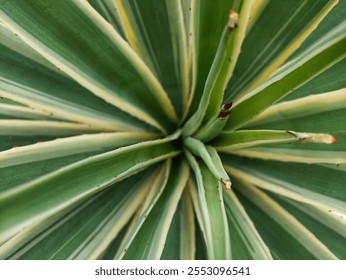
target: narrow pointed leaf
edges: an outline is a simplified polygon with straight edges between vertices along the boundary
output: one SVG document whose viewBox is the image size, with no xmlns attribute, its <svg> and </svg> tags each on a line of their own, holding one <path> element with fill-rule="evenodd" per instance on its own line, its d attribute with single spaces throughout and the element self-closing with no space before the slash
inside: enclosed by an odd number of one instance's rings
<svg viewBox="0 0 346 280">
<path fill-rule="evenodd" d="M 0 102 L 0 119 L 4 118 L 23 119 L 38 119 L 45 120 L 49 119 L 48 115 L 44 113 L 41 111 L 34 110 L 28 107 L 19 105 L 5 104 L 1 104 Z"/>
<path fill-rule="evenodd" d="M 175 212 L 188 178 L 189 172 L 188 165 L 183 161 L 179 160 L 179 167 L 172 170 L 167 183 L 167 186 L 144 223 L 138 232 L 135 238 L 131 243 L 129 247 L 124 249 L 125 253 L 122 259 L 159 259 L 164 249 L 168 232 Z M 174 162 L 173 165 L 178 163 Z"/>
<path fill-rule="evenodd" d="M 1 247 L 0 252 L 1 258 L 22 259 L 95 259 L 104 251 L 113 239 L 130 218 L 139 205 L 147 190 L 150 182 L 147 177 L 148 174 L 141 174 L 114 185 L 108 189 L 92 197 L 43 231 L 36 234 L 19 247 L 16 242 L 10 240 Z M 140 176 L 144 180 L 138 180 Z M 14 239 L 18 239 L 15 235 Z"/>
<path fill-rule="evenodd" d="M 4 241 L 19 230 L 25 226 L 40 218 L 44 218 L 57 212 L 73 202 L 81 199 L 99 191 L 125 178 L 138 172 L 155 163 L 178 154 L 172 145 L 172 138 L 145 142 L 133 145 L 86 159 L 65 167 L 34 180 L 30 181 L 18 186 L 14 186 L 0 193 L 0 210 L 2 222 L 0 228 L 0 241 Z"/>
<path fill-rule="evenodd" d="M 144 223 L 165 189 L 169 175 L 171 171 L 171 162 L 169 159 L 167 162 L 157 175 L 155 180 L 151 181 L 151 186 L 149 190 L 147 195 L 133 220 L 130 225 L 119 247 L 115 256 L 115 259 L 119 259 L 123 258 L 126 252 L 125 249 L 129 247 Z"/>
<path fill-rule="evenodd" d="M 0 168 L 15 165 L 49 159 L 62 157 L 77 154 L 98 151 L 105 149 L 115 148 L 128 145 L 133 144 L 150 139 L 150 134 L 118 132 L 120 133 L 105 133 L 90 135 L 82 135 L 49 141 L 26 146 L 13 149 L 2 152 L 0 152 Z"/>
<path fill-rule="evenodd" d="M 230 233 L 232 244 L 232 259 L 244 259 L 246 258 L 258 260 L 261 259 L 273 259 L 268 248 L 257 231 L 248 215 L 235 194 L 232 190 L 225 192 L 224 196 L 228 221 L 230 229 Z"/>
<path fill-rule="evenodd" d="M 342 89 L 346 87 L 346 78 L 344 72 L 346 65 L 346 59 L 342 59 L 341 61 L 337 63 L 308 82 L 302 86 L 296 89 L 291 93 L 282 99 L 279 102 L 292 100 L 308 96 L 312 94 L 318 94 Z"/>
<path fill-rule="evenodd" d="M 130 1 L 117 0 L 116 2 L 120 17 L 124 27 L 127 38 L 131 46 L 141 57 L 160 81 L 172 102 L 177 113 L 181 117 L 186 109 L 188 99 L 189 87 L 188 81 L 189 67 L 187 53 L 187 39 L 182 8 L 180 1 L 153 0 L 147 1 L 130 0 Z"/>
<path fill-rule="evenodd" d="M 225 132 L 221 133 L 211 144 L 219 151 L 225 152 L 229 152 L 235 150 L 253 147 L 270 145 L 274 145 L 287 144 L 297 142 L 309 142 L 331 144 L 337 141 L 333 136 L 326 134 L 301 133 L 292 131 L 266 130 L 240 130 L 236 131 Z"/>
<path fill-rule="evenodd" d="M 346 194 L 344 186 L 344 182 L 346 179 L 346 173 L 338 170 L 316 165 L 311 165 L 296 163 L 286 163 L 275 161 L 270 161 L 224 156 L 223 158 L 226 164 L 225 168 L 230 175 L 249 182 L 256 185 L 261 188 L 295 200 L 318 206 L 327 208 L 344 213 L 346 212 Z"/>
<path fill-rule="evenodd" d="M 148 125 L 143 125 L 143 123 L 100 99 L 87 90 L 65 76 L 61 73 L 60 68 L 51 69 L 27 58 L 11 49 L 0 44 L 0 97 L 4 97 L 16 101 L 45 114 L 50 117 L 88 124 L 92 125 L 100 129 L 125 130 L 131 129 L 135 130 L 148 128 Z"/>
<path fill-rule="evenodd" d="M 319 239 L 337 258 L 341 259 L 345 259 L 346 255 L 346 221 L 332 213 L 327 212 L 322 215 L 314 216 L 315 213 L 321 212 L 315 207 L 292 201 L 293 200 L 284 199 L 274 196 L 270 196 L 272 199 L 293 216 Z M 309 211 L 313 211 L 310 214 Z"/>
<path fill-rule="evenodd" d="M 223 199 L 223 185 L 217 180 L 204 163 L 199 164 L 193 156 L 188 152 L 185 153 L 195 174 L 196 183 L 194 183 L 194 187 L 197 188 L 199 206 L 201 211 L 201 224 L 207 248 L 208 259 L 231 259 L 231 251 L 230 236 Z"/>
<path fill-rule="evenodd" d="M 16 1 L 6 2 L 2 5 L 1 20 L 7 28 L 16 33 L 29 45 L 57 67 L 95 94 L 108 102 L 138 118 L 161 129 L 168 129 L 176 119 L 176 115 L 166 94 L 159 83 L 145 65 L 120 36 L 86 1 L 54 2 L 43 0 L 32 3 L 20 3 Z M 91 40 L 90 34 L 94 34 Z M 64 13 L 64 17 L 59 16 Z M 78 51 L 83 48 L 83 52 Z M 116 65 L 112 61 L 117 61 Z"/>
<path fill-rule="evenodd" d="M 340 25 L 319 41 L 309 50 L 282 69 L 280 73 L 276 75 L 262 85 L 239 100 L 237 102 L 232 110 L 232 116 L 228 121 L 225 128 L 227 130 L 233 130 L 242 126 L 248 121 L 277 101 L 314 77 L 342 59 L 346 57 L 346 50 L 344 47 L 346 40 L 345 34 L 346 29 L 346 25 Z"/>
<path fill-rule="evenodd" d="M 181 200 L 179 204 L 171 225 L 167 238 L 164 250 L 162 254 L 161 259 L 166 260 L 191 260 L 195 259 L 195 225 L 193 209 L 189 195 L 185 188 L 185 190 Z"/>
<path fill-rule="evenodd" d="M 33 136 L 37 135 L 50 136 L 68 136 L 75 135 L 83 133 L 94 133 L 99 131 L 99 128 L 92 127 L 88 125 L 68 122 L 59 121 L 35 120 L 26 120 L 4 119 L 0 119 L 0 135 L 23 136 Z"/>
<path fill-rule="evenodd" d="M 269 1 L 263 10 L 248 34 L 242 48 L 242 52 L 239 58 L 239 62 L 235 70 L 234 75 L 230 81 L 229 86 L 226 92 L 227 100 L 233 99 L 237 95 L 241 95 L 258 86 L 277 70 L 312 32 L 336 3 L 338 1 L 310 0 L 304 1 Z"/>
<path fill-rule="evenodd" d="M 185 139 L 184 138 L 184 143 L 189 150 L 190 151 L 195 155 L 201 157 L 202 159 L 208 167 L 211 173 L 213 174 L 216 179 L 224 183 L 225 187 L 229 188 L 231 184 L 230 180 L 227 174 L 223 168 L 222 163 L 215 150 L 211 147 L 207 147 L 200 141 L 196 139 L 190 137 Z"/>
<path fill-rule="evenodd" d="M 335 91 L 316 95 L 312 95 L 305 97 L 289 101 L 279 103 L 279 104 L 272 106 L 257 116 L 250 122 L 249 121 L 248 126 L 256 126 L 274 122 L 279 122 L 294 119 L 326 112 L 332 112 L 337 110 L 346 109 L 346 89 L 342 89 Z"/>
<path fill-rule="evenodd" d="M 95 9 L 113 26 L 122 37 L 125 37 L 123 27 L 120 20 L 119 15 L 116 9 L 115 2 L 114 0 L 89 0 L 90 5 L 92 5 L 94 9 Z"/>
<path fill-rule="evenodd" d="M 194 40 L 194 51 L 193 55 L 196 61 L 196 67 L 197 75 L 196 86 L 190 110 L 190 116 L 194 113 L 198 107 L 200 101 L 204 90 L 205 82 L 207 79 L 210 69 L 215 57 L 223 30 L 228 20 L 228 11 L 233 8 L 238 8 L 238 5 L 234 5 L 239 1 L 228 0 L 212 1 L 204 0 L 198 1 L 194 0 L 192 5 L 193 21 L 192 35 Z"/>
<path fill-rule="evenodd" d="M 341 165 L 346 163 L 346 151 L 342 150 L 336 150 L 334 151 L 326 149 L 324 150 L 307 149 L 303 146 L 299 147 L 287 147 L 283 148 L 273 147 L 263 147 L 253 148 L 247 149 L 233 150 L 225 151 L 228 153 L 235 154 L 235 155 L 268 160 L 273 160 L 287 162 L 291 162 L 313 164 L 332 164 L 338 167 Z"/>
<path fill-rule="evenodd" d="M 337 257 L 332 253 L 328 247 L 324 244 L 307 228 L 293 215 L 284 208 L 278 203 L 269 196 L 262 191 L 255 187 L 249 184 L 243 184 L 238 190 L 243 194 L 253 203 L 267 215 L 268 215 L 273 222 L 278 224 L 294 238 L 299 243 L 317 259 L 337 259 Z"/>
</svg>

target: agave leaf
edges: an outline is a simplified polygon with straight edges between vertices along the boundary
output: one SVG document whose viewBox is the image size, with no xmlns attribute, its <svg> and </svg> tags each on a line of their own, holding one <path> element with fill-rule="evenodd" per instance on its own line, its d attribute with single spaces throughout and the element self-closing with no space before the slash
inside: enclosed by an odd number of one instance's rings
<svg viewBox="0 0 346 280">
<path fill-rule="evenodd" d="M 131 223 L 128 228 L 126 233 L 115 255 L 115 259 L 120 259 L 125 256 L 126 251 L 125 249 L 129 247 L 144 223 L 160 197 L 167 184 L 168 178 L 171 171 L 171 160 L 168 160 L 164 167 L 161 171 L 157 176 L 155 180 L 153 180 L 150 190 L 147 194 Z"/>
<path fill-rule="evenodd" d="M 332 213 L 328 213 L 326 209 L 323 211 L 317 208 L 310 205 L 306 205 L 290 200 L 274 196 L 270 196 L 271 198 L 293 216 L 319 239 L 322 243 L 326 245 L 331 252 L 337 257 L 341 259 L 345 259 L 346 255 L 346 238 L 345 227 L 346 225 L 345 220 Z"/>
<path fill-rule="evenodd" d="M 202 159 L 208 167 L 210 171 L 216 179 L 220 181 L 224 184 L 229 188 L 231 184 L 228 176 L 223 167 L 221 160 L 218 155 L 214 148 L 209 146 L 205 147 L 202 142 L 196 139 L 190 137 L 183 140 L 186 146 L 193 154 L 202 158 Z M 190 152 L 187 151 L 186 155 L 191 159 Z"/>
<path fill-rule="evenodd" d="M 318 75 L 314 78 L 285 97 L 281 101 L 287 101 L 307 96 L 313 94 L 317 94 L 324 93 L 330 91 L 334 91 L 339 90 L 345 88 L 346 84 L 346 78 L 344 74 L 346 65 L 346 59 L 343 59 L 325 71 Z"/>
<path fill-rule="evenodd" d="M 295 89 L 344 58 L 346 57 L 346 50 L 344 46 L 346 42 L 346 24 L 341 24 L 312 46 L 311 48 L 281 69 L 275 76 L 267 81 L 262 85 L 237 101 L 232 111 L 232 116 L 228 121 L 225 127 L 226 130 L 233 130 L 240 127 L 253 118 L 257 114 L 264 110 L 277 101 L 287 95 Z"/>
<path fill-rule="evenodd" d="M 186 188 L 183 195 L 171 224 L 169 232 L 167 236 L 165 247 L 162 254 L 161 259 L 174 260 L 191 260 L 195 259 L 195 224 L 192 204 L 189 195 L 189 193 Z"/>
<path fill-rule="evenodd" d="M 184 127 L 183 133 L 187 135 L 193 135 L 201 125 L 203 120 L 207 122 L 206 126 L 217 117 L 220 106 L 223 99 L 223 93 L 230 75 L 233 70 L 239 54 L 242 41 L 243 41 L 245 33 L 247 20 L 248 20 L 249 14 L 253 1 L 245 1 L 239 8 L 239 14 L 233 10 L 229 11 L 229 20 L 223 29 L 223 31 L 210 71 L 206 80 L 205 84 L 198 108 L 191 118 L 189 119 Z M 238 17 L 240 18 L 238 23 Z"/>
<path fill-rule="evenodd" d="M 77 154 L 100 151 L 107 149 L 113 149 L 151 139 L 153 135 L 142 133 L 137 133 L 119 132 L 117 133 L 100 133 L 93 135 L 81 135 L 48 141 L 31 145 L 20 147 L 2 152 L 0 152 L 0 168 L 31 162 L 39 161 L 49 159 L 53 159 Z"/>
<path fill-rule="evenodd" d="M 118 13 L 116 9 L 115 2 L 114 0 L 88 0 L 89 4 L 101 14 L 117 31 L 124 39 L 126 37 L 125 36 L 122 24 Z"/>
<path fill-rule="evenodd" d="M 204 90 L 205 82 L 208 76 L 212 64 L 214 60 L 223 31 L 228 19 L 228 11 L 233 8 L 237 8 L 240 1 L 235 1 L 223 0 L 217 1 L 199 0 L 192 0 L 192 20 L 193 18 L 191 36 L 193 40 L 193 55 L 195 67 L 194 67 L 196 75 L 196 87 L 190 109 L 190 116 L 194 113 L 198 107 Z"/>
<path fill-rule="evenodd" d="M 196 183 L 191 180 L 192 186 L 198 190 L 194 192 L 198 194 L 198 209 L 200 209 L 200 224 L 204 237 L 207 248 L 208 259 L 231 259 L 231 251 L 230 236 L 222 194 L 223 188 L 222 184 L 217 180 L 204 163 L 198 163 L 196 159 L 188 152 L 185 153 L 194 172 Z M 196 199 L 194 203 L 197 203 Z"/>
<path fill-rule="evenodd" d="M 189 63 L 187 51 L 187 39 L 184 20 L 184 16 L 180 1 L 165 1 L 159 0 L 141 1 L 133 0 L 129 1 L 117 0 L 116 5 L 128 40 L 131 46 L 140 56 L 149 67 L 161 83 L 170 98 L 179 117 L 181 117 L 186 109 L 190 87 L 189 82 Z"/>
<path fill-rule="evenodd" d="M 205 91 L 210 90 L 210 97 L 204 119 L 207 121 L 212 117 L 216 116 L 220 107 L 224 96 L 224 91 L 227 85 L 228 80 L 232 74 L 240 53 L 240 50 L 244 39 L 248 21 L 250 16 L 250 12 L 255 1 L 251 0 L 244 0 L 241 4 L 237 11 L 233 10 L 229 11 L 229 21 L 223 33 L 212 65 L 205 86 Z M 209 89 L 209 82 L 212 81 L 213 86 Z M 206 102 L 202 102 L 201 98 L 201 104 L 206 104 Z"/>
<path fill-rule="evenodd" d="M 245 157 L 279 161 L 288 162 L 306 163 L 309 164 L 318 163 L 333 164 L 338 167 L 342 164 L 346 164 L 346 151 L 336 149 L 335 151 L 325 150 L 316 150 L 311 146 L 309 146 L 313 149 L 306 149 L 305 147 L 297 148 L 299 147 L 287 147 L 283 148 L 271 147 L 264 147 L 245 149 L 223 151 L 225 152 L 240 156 L 245 156 Z"/>
<path fill-rule="evenodd" d="M 326 112 L 331 112 L 342 109 L 346 109 L 346 89 L 342 89 L 340 90 L 334 91 L 326 93 L 322 93 L 317 95 L 312 95 L 289 101 L 279 103 L 269 108 L 257 116 L 251 121 L 248 124 L 248 126 L 256 126 L 274 122 L 284 122 L 288 120 L 294 119 Z"/>
<path fill-rule="evenodd" d="M 50 119 L 47 115 L 41 111 L 35 110 L 25 106 L 20 105 L 4 104 L 0 102 L 0 119 L 10 118 L 15 119 L 37 119 L 46 120 Z"/>
<path fill-rule="evenodd" d="M 292 1 L 288 2 L 282 1 L 269 1 L 252 27 L 244 42 L 241 55 L 233 76 L 226 91 L 226 99 L 229 100 L 240 94 L 241 97 L 246 91 L 247 93 L 258 86 L 263 82 L 281 66 L 287 59 L 313 31 L 336 3 L 338 1 L 309 0 L 304 1 Z"/>
<path fill-rule="evenodd" d="M 88 125 L 84 124 L 80 124 L 68 122 L 58 121 L 36 120 L 27 120 L 5 119 L 0 119 L 0 135 L 23 136 L 33 136 L 37 135 L 52 136 L 66 136 L 75 135 L 83 133 L 94 133 L 99 131 L 99 128 L 92 127 Z"/>
<path fill-rule="evenodd" d="M 196 244 L 195 229 L 195 218 L 193 210 L 192 202 L 190 193 L 186 187 L 181 202 L 181 206 L 179 214 L 180 221 L 180 234 L 179 232 L 180 240 L 180 252 L 179 259 L 186 260 L 191 260 L 195 259 Z"/>
<path fill-rule="evenodd" d="M 125 253 L 122 259 L 159 259 L 164 249 L 168 232 L 175 212 L 188 178 L 189 174 L 189 169 L 187 163 L 182 160 L 177 161 L 172 164 L 179 167 L 171 171 L 166 187 L 159 199 L 141 227 L 136 236 L 129 246 L 130 247 L 124 249 Z"/>
<path fill-rule="evenodd" d="M 269 2 L 269 0 L 256 0 L 252 5 L 252 7 L 251 7 L 248 21 L 246 29 L 246 35 L 247 35 L 254 25 L 260 16 L 263 11 L 263 10 Z"/>
<path fill-rule="evenodd" d="M 304 51 L 326 34 L 333 28 L 338 25 L 345 20 L 346 15 L 345 4 L 346 4 L 345 0 L 338 0 L 335 5 L 318 26 L 301 45 L 297 51 L 293 54 L 289 60 L 294 57 L 298 55 Z"/>
<path fill-rule="evenodd" d="M 93 259 L 98 258 L 107 247 L 120 230 L 128 221 L 140 204 L 148 189 L 155 173 L 148 178 L 147 174 L 142 174 L 132 177 L 112 186 L 108 189 L 101 192 L 84 202 L 72 211 L 66 214 L 47 228 L 41 228 L 45 225 L 39 224 L 37 228 L 32 228 L 26 229 L 21 233 L 1 247 L 0 252 L 1 258 L 22 259 Z M 37 233 L 29 239 L 26 239 L 26 231 L 32 231 Z M 22 242 L 21 246 L 18 246 L 18 241 Z M 26 240 L 20 241 L 21 236 Z M 88 220 L 87 224 L 85 221 L 86 217 Z"/>
<path fill-rule="evenodd" d="M 159 161 L 169 158 L 178 154 L 171 142 L 176 136 L 154 141 L 149 141 L 122 148 L 95 156 L 64 167 L 54 172 L 52 172 L 35 180 L 29 181 L 21 185 L 8 188 L 1 186 L 6 189 L 0 193 L 1 224 L 0 229 L 1 236 L 0 241 L 1 243 L 17 232 L 22 228 L 38 219 L 46 217 L 55 213 L 72 203 L 97 192 L 129 176 L 134 174 Z M 95 170 L 102 170 L 96 174 Z"/>
<path fill-rule="evenodd" d="M 51 117 L 92 125 L 100 129 L 117 130 L 128 130 L 130 129 L 137 130 L 149 128 L 141 122 L 98 98 L 75 82 L 71 80 L 57 71 L 53 71 L 45 66 L 35 62 L 0 44 L 1 69 L 0 67 L 0 96 L 22 103 Z"/>
<path fill-rule="evenodd" d="M 257 192 L 253 192 L 254 187 L 251 185 L 246 185 L 238 183 L 237 188 L 237 195 L 242 204 L 249 215 L 259 233 L 269 248 L 274 259 L 299 259 L 307 259 L 311 260 L 317 258 L 312 251 L 318 247 L 317 250 L 327 253 L 331 257 L 335 257 L 317 238 L 311 237 L 310 232 L 293 217 L 287 212 L 269 198 L 264 201 L 262 207 L 257 203 L 258 199 Z M 268 212 L 271 207 L 274 207 L 276 212 L 272 214 Z M 308 236 L 310 240 L 305 244 L 300 243 Z M 310 242 L 315 243 L 313 248 L 308 248 L 307 245 Z M 244 188 L 245 196 L 241 190 Z M 262 191 L 259 195 L 265 195 Z M 295 233 L 299 231 L 300 236 Z M 259 191 L 256 187 L 254 191 Z M 250 190 L 252 197 L 250 198 Z M 283 221 L 279 221 L 280 217 Z"/>
<path fill-rule="evenodd" d="M 297 142 L 305 142 L 309 141 L 317 143 L 323 143 L 325 142 L 329 144 L 333 143 L 337 140 L 331 135 L 325 134 L 301 133 L 292 131 L 266 130 L 241 130 L 237 131 L 224 132 L 222 133 L 211 143 L 218 151 L 226 152 L 230 152 L 234 150 L 247 148 L 260 146 L 265 145 L 272 145 L 285 144 Z"/>
<path fill-rule="evenodd" d="M 310 165 L 298 163 L 286 163 L 275 161 L 266 161 L 262 160 L 223 156 L 224 161 L 226 165 L 225 168 L 230 175 L 249 182 L 256 185 L 261 188 L 295 200 L 345 213 L 346 213 L 346 195 L 344 185 L 346 178 L 346 173 L 344 172 L 317 165 Z"/>
<path fill-rule="evenodd" d="M 232 258 L 235 259 L 273 259 L 268 248 L 257 231 L 248 215 L 235 194 L 232 190 L 228 190 L 230 191 L 225 192 L 224 196 L 229 227 L 231 241 L 232 243 Z"/>
<path fill-rule="evenodd" d="M 9 30 L 0 22 L 0 30 L 1 40 L 0 44 L 5 47 L 14 51 L 22 56 L 26 57 L 30 60 L 42 65 L 54 71 L 58 71 L 55 66 L 48 61 L 44 58 L 38 53 L 34 50 L 30 48 L 28 48 L 27 44 L 22 40 L 15 34 Z M 4 51 L 3 49 L 2 52 Z"/>
<path fill-rule="evenodd" d="M 14 147 L 18 147 L 22 146 L 29 145 L 44 141 L 48 141 L 54 139 L 54 137 L 48 136 L 10 136 L 6 135 L 8 136 L 0 136 L 0 151 L 2 151 L 10 149 Z"/>
<path fill-rule="evenodd" d="M 262 191 L 254 186 L 250 184 L 243 184 L 237 189 L 243 194 L 253 203 L 267 215 L 271 218 L 270 219 L 278 224 L 293 237 L 315 257 L 318 259 L 337 259 L 337 257 L 332 253 L 328 247 L 319 240 L 317 236 L 316 236 L 293 215 L 284 208 L 284 207 Z"/>
<path fill-rule="evenodd" d="M 164 130 L 171 127 L 173 122 L 177 121 L 173 108 L 166 94 L 151 72 L 114 29 L 85 1 L 52 2 L 43 0 L 32 3 L 19 3 L 15 1 L 3 3 L 0 18 L 4 25 L 19 36 L 30 46 L 72 78 L 77 81 L 96 95 L 119 108 L 144 121 L 160 129 Z M 64 21 L 59 17 L 64 14 Z M 90 41 L 90 34 L 94 35 Z M 80 48 L 83 48 L 83 52 L 79 52 Z M 117 61 L 116 65 L 112 61 Z"/>
<path fill-rule="evenodd" d="M 253 123 L 249 124 L 248 127 L 255 128 L 261 128 L 265 127 L 271 129 L 285 129 L 316 132 L 332 133 L 339 137 L 341 141 L 344 137 L 342 134 L 346 131 L 345 120 L 346 122 L 345 94 L 345 90 L 341 90 L 336 92 L 328 94 L 322 94 L 315 96 L 307 97 L 291 101 L 280 103 L 271 109 L 255 118 Z M 337 147 L 343 149 L 341 145 Z"/>
<path fill-rule="evenodd" d="M 346 234 L 345 230 L 346 222 L 341 215 L 338 215 L 327 209 L 306 204 L 295 201 L 289 199 L 281 198 L 284 201 L 288 203 L 297 209 L 302 213 L 303 213 L 317 221 L 322 225 L 326 226 L 327 228 L 332 230 L 336 233 L 346 239 Z M 338 242 L 334 242 L 336 246 L 339 245 Z M 343 245 L 341 248 L 345 248 Z"/>
</svg>

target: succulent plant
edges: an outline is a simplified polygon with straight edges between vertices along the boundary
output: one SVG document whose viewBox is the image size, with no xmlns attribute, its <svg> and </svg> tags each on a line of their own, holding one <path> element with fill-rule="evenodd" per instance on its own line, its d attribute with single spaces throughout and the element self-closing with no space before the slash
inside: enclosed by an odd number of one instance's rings
<svg viewBox="0 0 346 280">
<path fill-rule="evenodd" d="M 338 213 L 346 214 L 346 88 L 346 1 L 307 0 L 303 1 L 265 0 L 115 0 L 31 0 L 0 0 L 0 25 L 0 259 L 342 259 L 346 257 L 346 223 Z"/>
</svg>

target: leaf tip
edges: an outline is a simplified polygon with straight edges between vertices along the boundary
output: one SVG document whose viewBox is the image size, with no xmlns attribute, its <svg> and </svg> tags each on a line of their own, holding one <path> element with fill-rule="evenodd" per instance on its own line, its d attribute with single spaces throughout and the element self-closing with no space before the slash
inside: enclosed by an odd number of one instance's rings
<svg viewBox="0 0 346 280">
<path fill-rule="evenodd" d="M 234 10 L 230 10 L 229 12 L 228 27 L 229 31 L 233 31 L 234 29 L 238 27 L 238 21 L 239 17 L 238 13 Z"/>
</svg>

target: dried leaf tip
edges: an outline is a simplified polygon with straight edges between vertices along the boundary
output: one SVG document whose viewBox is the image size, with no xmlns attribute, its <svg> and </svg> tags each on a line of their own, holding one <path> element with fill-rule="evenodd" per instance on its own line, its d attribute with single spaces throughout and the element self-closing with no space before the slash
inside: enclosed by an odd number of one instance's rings
<svg viewBox="0 0 346 280">
<path fill-rule="evenodd" d="M 219 121 L 220 120 L 224 120 L 228 117 L 231 112 L 229 111 L 221 111 L 218 116 Z"/>
<path fill-rule="evenodd" d="M 231 32 L 232 31 L 236 28 L 238 27 L 238 20 L 239 16 L 237 12 L 235 10 L 231 10 L 229 11 L 228 28 Z"/>
<path fill-rule="evenodd" d="M 225 103 L 223 106 L 223 110 L 227 110 L 226 111 L 230 110 L 233 104 L 233 102 L 228 102 L 230 103 Z"/>
<path fill-rule="evenodd" d="M 286 132 L 298 138 L 299 140 L 299 142 L 306 143 L 313 143 L 328 144 L 332 144 L 337 142 L 338 140 L 338 138 L 334 136 L 329 134 L 301 133 L 287 130 Z"/>
<path fill-rule="evenodd" d="M 231 188 L 232 183 L 231 182 L 229 179 L 225 179 L 221 178 L 220 180 L 222 183 L 225 190 L 230 190 Z"/>
</svg>

